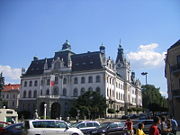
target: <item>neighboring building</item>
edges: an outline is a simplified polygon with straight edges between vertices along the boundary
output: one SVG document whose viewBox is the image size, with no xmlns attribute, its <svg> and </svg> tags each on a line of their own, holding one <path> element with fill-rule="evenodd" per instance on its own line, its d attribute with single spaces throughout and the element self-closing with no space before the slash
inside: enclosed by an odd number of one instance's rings
<svg viewBox="0 0 180 135">
<path fill-rule="evenodd" d="M 6 108 L 15 109 L 15 110 L 18 109 L 20 94 L 20 90 L 19 92 L 20 88 L 20 84 L 7 84 L 6 86 L 5 84 L 1 92 L 1 97 L 3 101 L 7 102 L 7 104 Z"/>
<path fill-rule="evenodd" d="M 39 60 L 36 56 L 25 73 L 24 71 L 21 77 L 21 79 L 20 105 L 19 108 L 21 111 L 24 110 L 32 112 L 31 117 L 33 117 L 33 113 L 37 108 L 39 116 L 42 116 L 44 112 L 44 104 L 47 104 L 47 115 L 52 118 L 63 117 L 67 116 L 69 111 L 72 106 L 72 102 L 85 92 L 89 90 L 92 91 L 97 91 L 107 99 L 108 108 L 112 108 L 116 110 L 120 110 L 119 115 L 123 115 L 125 110 L 131 106 L 142 106 L 141 84 L 139 80 L 135 80 L 135 73 L 131 72 L 130 63 L 125 59 L 121 45 L 119 45 L 118 53 L 117 58 L 115 62 L 111 59 L 106 57 L 105 52 L 105 47 L 101 44 L 99 51 L 76 54 L 71 51 L 71 46 L 67 40 L 63 45 L 62 50 L 55 53 L 54 57 L 50 58 L 41 59 Z M 55 85 L 50 87 L 50 80 L 54 77 L 51 75 L 55 75 Z M 107 116 L 109 115 L 107 112 Z"/>
<path fill-rule="evenodd" d="M 174 115 L 176 119 L 180 121 L 180 102 L 180 40 L 179 40 L 167 50 L 167 54 L 165 62 L 166 63 L 165 68 L 165 77 L 167 78 L 168 100 L 169 100 L 170 112 Z"/>
</svg>

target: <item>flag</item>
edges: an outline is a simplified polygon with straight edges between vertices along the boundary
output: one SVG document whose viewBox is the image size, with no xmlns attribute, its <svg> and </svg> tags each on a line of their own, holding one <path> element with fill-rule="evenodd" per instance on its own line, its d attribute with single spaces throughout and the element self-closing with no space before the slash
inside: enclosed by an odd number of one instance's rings
<svg viewBox="0 0 180 135">
<path fill-rule="evenodd" d="M 55 75 L 50 75 L 50 86 L 54 86 L 55 82 Z"/>
</svg>

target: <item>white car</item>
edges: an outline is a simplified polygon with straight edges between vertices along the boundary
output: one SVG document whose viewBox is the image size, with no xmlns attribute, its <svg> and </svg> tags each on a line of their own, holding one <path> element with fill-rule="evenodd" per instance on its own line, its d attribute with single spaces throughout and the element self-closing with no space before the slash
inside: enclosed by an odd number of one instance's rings
<svg viewBox="0 0 180 135">
<path fill-rule="evenodd" d="M 65 121 L 59 120 L 28 120 L 24 122 L 25 133 L 23 134 L 28 135 L 83 135 L 82 131 L 76 128 L 72 128 L 68 126 L 68 125 Z"/>
</svg>

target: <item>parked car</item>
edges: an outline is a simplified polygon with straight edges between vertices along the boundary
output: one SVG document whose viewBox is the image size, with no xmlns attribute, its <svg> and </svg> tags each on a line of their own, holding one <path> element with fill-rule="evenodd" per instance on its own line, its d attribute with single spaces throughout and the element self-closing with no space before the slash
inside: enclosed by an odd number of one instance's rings
<svg viewBox="0 0 180 135">
<path fill-rule="evenodd" d="M 24 134 L 27 135 L 36 135 L 34 134 L 41 135 L 57 135 L 61 134 L 66 135 L 64 134 L 71 135 L 83 135 L 82 131 L 76 128 L 72 128 L 69 126 L 68 125 L 65 121 L 59 120 L 28 120 L 24 122 L 24 129 L 25 127 Z"/>
<path fill-rule="evenodd" d="M 97 135 L 128 135 L 127 131 L 125 130 L 124 129 L 124 122 L 107 122 L 103 123 L 97 128 L 93 130 L 89 131 L 90 132 L 86 134 Z"/>
<path fill-rule="evenodd" d="M 0 135 L 1 135 L 1 134 L 4 130 L 5 127 L 9 125 L 10 125 L 10 124 L 6 122 L 0 121 Z"/>
<path fill-rule="evenodd" d="M 100 126 L 100 123 L 96 121 L 80 121 L 82 122 L 75 123 L 70 126 L 75 127 L 79 129 L 85 134 L 89 131 L 89 130 L 94 129 Z"/>
<path fill-rule="evenodd" d="M 18 124 L 13 124 L 5 127 L 3 131 L 2 130 L 1 135 L 22 135 L 23 131 L 23 123 L 16 123 Z"/>
</svg>

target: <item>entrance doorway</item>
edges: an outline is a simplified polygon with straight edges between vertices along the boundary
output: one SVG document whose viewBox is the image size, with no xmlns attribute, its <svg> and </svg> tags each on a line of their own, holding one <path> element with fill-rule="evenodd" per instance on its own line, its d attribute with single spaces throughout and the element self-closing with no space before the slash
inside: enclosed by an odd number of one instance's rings
<svg viewBox="0 0 180 135">
<path fill-rule="evenodd" d="M 60 116 L 60 104 L 56 102 L 52 104 L 51 109 L 51 118 L 54 119 L 61 117 Z"/>
</svg>

